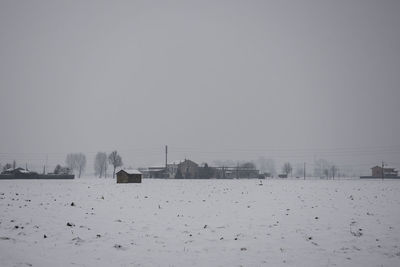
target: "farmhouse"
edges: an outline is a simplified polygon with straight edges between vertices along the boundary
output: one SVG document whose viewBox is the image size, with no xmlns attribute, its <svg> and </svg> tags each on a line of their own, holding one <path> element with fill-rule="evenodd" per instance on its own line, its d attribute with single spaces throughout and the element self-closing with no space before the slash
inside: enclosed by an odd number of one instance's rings
<svg viewBox="0 0 400 267">
<path fill-rule="evenodd" d="M 383 168 L 379 166 L 376 166 L 371 168 L 372 172 L 372 177 L 382 177 L 382 175 L 383 173 L 383 177 L 389 178 L 392 177 L 398 177 L 398 171 L 397 171 L 393 168 Z"/>
<path fill-rule="evenodd" d="M 379 166 L 375 166 L 371 168 L 371 176 L 362 176 L 359 178 L 388 178 L 399 179 L 400 177 L 399 175 L 398 177 L 398 171 L 393 168 L 383 168 Z"/>
<path fill-rule="evenodd" d="M 186 159 L 184 161 L 178 164 L 178 167 L 176 173 L 175 178 L 180 179 L 194 179 L 198 178 L 198 174 L 199 168 L 198 164 L 190 160 Z"/>
<path fill-rule="evenodd" d="M 117 183 L 141 183 L 142 179 L 142 174 L 140 171 L 136 170 L 128 169 L 130 170 L 121 170 L 117 172 Z"/>
</svg>

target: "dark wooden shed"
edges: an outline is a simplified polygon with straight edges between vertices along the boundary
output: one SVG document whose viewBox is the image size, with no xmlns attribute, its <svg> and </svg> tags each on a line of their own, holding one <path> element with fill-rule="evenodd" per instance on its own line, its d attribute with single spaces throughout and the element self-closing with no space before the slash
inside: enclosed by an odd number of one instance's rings
<svg viewBox="0 0 400 267">
<path fill-rule="evenodd" d="M 142 174 L 140 171 L 136 170 L 133 170 L 129 169 L 131 170 L 121 170 L 117 172 L 117 183 L 141 183 L 142 179 Z"/>
</svg>

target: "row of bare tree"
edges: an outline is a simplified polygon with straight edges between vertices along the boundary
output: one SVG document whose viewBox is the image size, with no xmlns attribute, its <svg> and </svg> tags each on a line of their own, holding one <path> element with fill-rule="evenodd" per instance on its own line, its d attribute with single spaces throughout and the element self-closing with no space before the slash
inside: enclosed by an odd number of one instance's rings
<svg viewBox="0 0 400 267">
<path fill-rule="evenodd" d="M 123 164 L 121 156 L 116 152 L 118 151 L 113 151 L 108 155 L 104 152 L 99 152 L 97 153 L 95 158 L 94 165 L 95 175 L 99 175 L 99 178 L 103 178 L 102 177 L 106 178 L 107 176 L 107 172 L 108 164 L 109 164 L 113 166 L 113 179 L 115 176 L 115 172 L 117 167 L 121 167 Z"/>
<path fill-rule="evenodd" d="M 119 155 L 117 151 L 113 151 L 108 155 L 104 152 L 98 152 L 95 157 L 94 164 L 95 175 L 99 175 L 99 178 L 107 176 L 107 169 L 109 164 L 113 166 L 113 179 L 115 176 L 116 168 L 121 167 L 123 164 L 121 156 Z M 66 164 L 69 169 L 78 173 L 78 177 L 80 178 L 82 174 L 86 167 L 86 156 L 82 153 L 72 153 L 67 155 L 66 160 Z"/>
<path fill-rule="evenodd" d="M 334 179 L 337 175 L 339 171 L 338 167 L 332 163 L 330 163 L 327 161 L 323 159 L 318 159 L 320 160 L 315 161 L 314 166 L 315 164 L 314 175 L 314 176 L 319 177 L 324 177 L 328 179 L 330 178 Z M 292 165 L 288 162 L 284 163 L 284 164 L 282 168 L 282 172 L 287 175 L 292 174 L 293 170 L 293 169 Z M 300 167 L 297 171 L 296 176 L 299 176 L 303 175 L 304 169 Z"/>
</svg>

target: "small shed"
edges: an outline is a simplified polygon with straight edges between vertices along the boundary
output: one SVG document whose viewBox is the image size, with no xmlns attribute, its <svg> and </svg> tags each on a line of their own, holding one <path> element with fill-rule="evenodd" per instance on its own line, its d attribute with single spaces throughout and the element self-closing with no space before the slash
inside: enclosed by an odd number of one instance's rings
<svg viewBox="0 0 400 267">
<path fill-rule="evenodd" d="M 117 183 L 141 183 L 142 179 L 142 174 L 140 171 L 136 170 L 129 169 L 127 170 L 121 170 L 117 172 Z"/>
</svg>

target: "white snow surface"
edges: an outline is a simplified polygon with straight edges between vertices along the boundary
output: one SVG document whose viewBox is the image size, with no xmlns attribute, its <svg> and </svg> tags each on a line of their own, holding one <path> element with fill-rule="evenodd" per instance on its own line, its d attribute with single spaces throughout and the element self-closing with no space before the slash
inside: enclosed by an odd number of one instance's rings
<svg viewBox="0 0 400 267">
<path fill-rule="evenodd" d="M 72 180 L 0 180 L 0 266 L 256 266 L 400 266 L 400 180 L 266 180 L 261 182 L 257 180 L 174 180 L 144 179 L 141 184 L 116 184 L 114 179 L 85 178 Z"/>
</svg>

